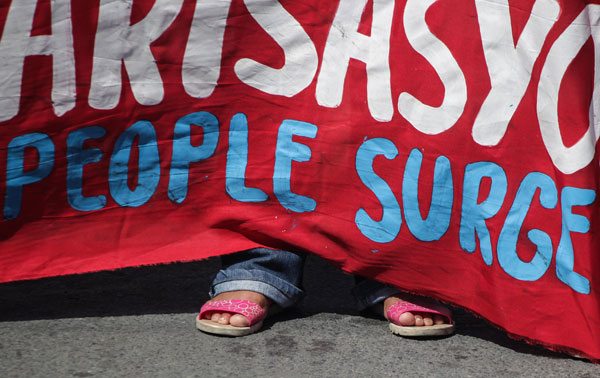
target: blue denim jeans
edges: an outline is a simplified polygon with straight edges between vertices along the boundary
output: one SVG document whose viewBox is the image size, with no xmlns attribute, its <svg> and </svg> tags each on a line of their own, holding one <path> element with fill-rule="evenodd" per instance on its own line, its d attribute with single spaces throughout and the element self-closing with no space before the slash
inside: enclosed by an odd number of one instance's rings
<svg viewBox="0 0 600 378">
<path fill-rule="evenodd" d="M 223 292 L 246 290 L 261 293 L 283 308 L 290 307 L 301 299 L 304 294 L 301 284 L 305 255 L 301 253 L 263 248 L 257 248 L 222 257 L 222 268 L 217 274 L 212 283 L 210 294 L 211 298 Z M 397 294 L 399 290 L 372 280 L 357 279 L 357 283 L 353 291 L 360 311 L 379 302 L 392 295 Z"/>
</svg>

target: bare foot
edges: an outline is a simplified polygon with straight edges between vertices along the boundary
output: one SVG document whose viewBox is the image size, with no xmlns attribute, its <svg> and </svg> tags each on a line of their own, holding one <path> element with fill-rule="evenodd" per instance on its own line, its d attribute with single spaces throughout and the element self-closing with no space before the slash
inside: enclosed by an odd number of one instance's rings
<svg viewBox="0 0 600 378">
<path fill-rule="evenodd" d="M 268 310 L 272 303 L 272 301 L 260 293 L 249 291 L 232 291 L 219 294 L 210 300 L 212 301 L 225 300 L 247 300 L 257 304 L 264 309 L 268 311 Z M 224 312 L 226 313 L 213 313 L 205 316 L 204 318 L 213 322 L 224 325 L 230 325 L 236 327 L 248 327 L 249 323 L 248 319 L 242 315 L 238 314 L 233 314 Z"/>
<path fill-rule="evenodd" d="M 421 313 L 417 312 L 413 313 L 409 312 L 404 312 L 399 318 L 400 325 L 405 326 L 426 326 L 437 325 L 446 323 L 445 317 L 428 313 Z M 399 294 L 386 298 L 384 301 L 384 316 L 387 316 L 388 309 L 394 304 L 400 301 L 412 302 L 410 298 L 418 298 L 407 294 Z M 419 301 L 426 300 L 422 297 L 419 297 Z M 430 303 L 436 303 L 432 299 Z"/>
</svg>

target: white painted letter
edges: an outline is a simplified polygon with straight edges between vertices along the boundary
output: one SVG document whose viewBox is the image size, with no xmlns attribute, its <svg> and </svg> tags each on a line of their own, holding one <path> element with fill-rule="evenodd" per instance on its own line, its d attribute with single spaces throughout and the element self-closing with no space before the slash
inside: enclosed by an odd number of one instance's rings
<svg viewBox="0 0 600 378">
<path fill-rule="evenodd" d="M 198 98 L 205 98 L 211 95 L 216 85 L 220 75 L 223 41 L 225 28 L 230 6 L 232 0 L 197 0 L 195 12 L 182 66 L 182 79 L 185 90 L 191 96 Z"/>
<path fill-rule="evenodd" d="M 246 6 L 253 17 L 261 26 L 283 49 L 285 57 L 285 65 L 278 69 L 267 66 L 250 59 L 242 59 L 236 63 L 234 68 L 238 77 L 246 84 L 269 94 L 291 97 L 297 94 L 309 86 L 315 75 L 318 64 L 318 57 L 315 46 L 300 24 L 285 9 L 278 1 L 268 0 L 255 0 L 251 1 L 245 0 Z"/>
<path fill-rule="evenodd" d="M 150 44 L 162 35 L 180 12 L 183 0 L 156 0 L 153 7 L 144 19 L 131 27 L 130 22 L 133 0 L 101 0 L 100 5 L 98 25 L 95 44 L 91 87 L 89 95 L 89 105 L 96 109 L 112 109 L 116 107 L 120 98 L 122 84 L 121 69 L 123 61 L 129 78 L 134 96 L 141 105 L 156 105 L 162 101 L 164 92 L 162 80 L 150 48 Z"/>
<path fill-rule="evenodd" d="M 386 122 L 392 120 L 394 109 L 392 99 L 389 59 L 391 26 L 394 12 L 394 0 L 373 0 L 373 18 L 370 37 L 357 32 L 361 18 L 368 0 L 341 0 L 339 7 L 331 28 L 326 45 L 322 64 L 316 88 L 316 97 L 319 105 L 335 108 L 341 104 L 343 95 L 344 83 L 349 65 L 350 57 L 366 63 L 367 75 L 367 94 L 369 110 L 373 118 L 379 121 Z"/>
<path fill-rule="evenodd" d="M 543 68 L 538 89 L 538 97 L 537 110 L 542 138 L 555 166 L 562 172 L 566 174 L 572 174 L 587 166 L 594 158 L 596 144 L 600 137 L 600 5 L 588 5 L 558 39 L 552 47 Z M 588 129 L 578 142 L 570 147 L 565 146 L 561 136 L 558 110 L 558 106 L 561 83 L 568 68 L 591 35 L 594 43 L 595 55 L 594 87 L 590 109 L 590 125 Z"/>
<path fill-rule="evenodd" d="M 429 62 L 438 74 L 444 86 L 445 90 L 443 102 L 438 108 L 425 104 L 410 94 L 406 93 L 401 94 L 398 101 L 398 108 L 401 115 L 405 118 L 417 129 L 426 134 L 435 135 L 447 130 L 453 126 L 464 112 L 467 95 L 466 81 L 463 72 L 454 57 L 445 44 L 432 33 L 426 23 L 425 18 L 427 10 L 438 0 L 408 0 L 404 15 L 404 23 L 407 37 L 413 48 Z"/>
<path fill-rule="evenodd" d="M 478 144 L 486 146 L 495 146 L 501 141 L 505 134 L 509 123 L 522 99 L 530 82 L 533 66 L 539 55 L 546 37 L 560 14 L 560 6 L 557 0 L 537 0 L 533 7 L 531 15 L 515 47 L 511 23 L 510 8 L 508 0 L 475 0 L 477 9 L 483 46 L 491 82 L 491 90 L 484 102 L 475 121 L 472 132 L 473 138 Z"/>
<path fill-rule="evenodd" d="M 19 109 L 24 61 L 25 57 L 35 55 L 49 55 L 53 57 L 53 76 L 51 96 L 55 114 L 61 116 L 74 107 L 76 98 L 75 68 L 71 16 L 70 0 L 51 0 L 51 6 L 52 34 L 32 37 L 31 32 L 37 0 L 16 0 L 11 2 L 0 44 L 0 121 L 9 120 L 18 114 Z"/>
</svg>

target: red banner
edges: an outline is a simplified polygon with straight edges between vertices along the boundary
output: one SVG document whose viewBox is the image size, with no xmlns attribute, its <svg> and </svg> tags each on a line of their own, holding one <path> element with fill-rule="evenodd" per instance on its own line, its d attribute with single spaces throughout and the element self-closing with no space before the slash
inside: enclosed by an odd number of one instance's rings
<svg viewBox="0 0 600 378">
<path fill-rule="evenodd" d="M 600 360 L 600 232 L 598 139 L 600 135 L 600 5 L 594 1 L 520 0 L 392 0 L 290 1 L 258 0 L 138 0 L 132 1 L 0 0 L 0 201 L 3 216 L 0 231 L 0 282 L 204 258 L 260 246 L 308 251 L 335 262 L 345 270 L 466 307 L 515 335 Z"/>
</svg>

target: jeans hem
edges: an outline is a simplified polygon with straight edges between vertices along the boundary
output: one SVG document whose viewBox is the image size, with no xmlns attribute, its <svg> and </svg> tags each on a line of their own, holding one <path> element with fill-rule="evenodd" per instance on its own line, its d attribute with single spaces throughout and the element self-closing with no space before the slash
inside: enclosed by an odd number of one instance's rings
<svg viewBox="0 0 600 378">
<path fill-rule="evenodd" d="M 364 310 L 374 305 L 383 301 L 387 298 L 401 292 L 401 291 L 393 287 L 385 285 L 375 281 L 366 280 L 356 285 L 352 291 L 357 303 L 358 309 L 360 311 Z"/>
<path fill-rule="evenodd" d="M 220 271 L 214 281 L 209 295 L 213 297 L 221 293 L 226 292 L 243 290 L 254 291 L 266 296 L 282 308 L 290 307 L 296 303 L 303 297 L 304 293 L 301 289 L 280 278 L 263 271 L 257 270 L 227 270 L 227 272 Z"/>
</svg>

